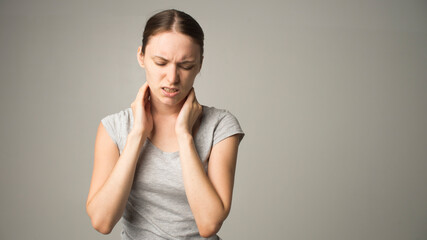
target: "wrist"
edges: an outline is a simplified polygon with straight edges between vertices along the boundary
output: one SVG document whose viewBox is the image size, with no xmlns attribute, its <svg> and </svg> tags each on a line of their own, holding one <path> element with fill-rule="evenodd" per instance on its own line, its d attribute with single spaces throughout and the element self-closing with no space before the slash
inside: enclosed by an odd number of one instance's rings
<svg viewBox="0 0 427 240">
<path fill-rule="evenodd" d="M 145 127 L 138 125 L 134 125 L 131 129 L 129 133 L 132 133 L 133 135 L 140 136 L 146 136 L 146 137 L 150 135 L 151 129 L 150 130 L 150 131 Z"/>
<path fill-rule="evenodd" d="M 193 137 L 190 133 L 186 132 L 181 132 L 183 133 L 177 133 L 177 137 L 179 144 L 185 143 L 193 141 Z"/>
<path fill-rule="evenodd" d="M 130 138 L 135 141 L 139 141 L 143 143 L 148 136 L 148 135 L 149 134 L 144 131 L 137 131 L 131 130 L 128 135 L 128 138 Z"/>
</svg>

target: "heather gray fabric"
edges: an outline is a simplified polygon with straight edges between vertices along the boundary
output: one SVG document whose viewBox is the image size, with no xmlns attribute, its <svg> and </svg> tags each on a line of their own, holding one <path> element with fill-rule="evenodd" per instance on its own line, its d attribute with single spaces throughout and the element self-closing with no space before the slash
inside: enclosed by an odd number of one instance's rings
<svg viewBox="0 0 427 240">
<path fill-rule="evenodd" d="M 154 145 L 147 139 L 141 150 L 130 195 L 121 221 L 123 225 L 122 238 L 126 240 L 145 239 L 206 239 L 200 236 L 185 194 L 179 156 L 179 152 L 163 152 Z M 203 106 L 201 123 L 199 129 L 194 137 L 195 145 L 200 158 L 207 171 L 209 157 L 212 146 L 224 139 L 238 133 L 241 141 L 244 134 L 237 119 L 228 111 L 211 107 Z M 133 125 L 133 117 L 131 107 L 117 113 L 106 116 L 101 121 L 112 139 L 117 145 L 121 154 L 125 145 L 127 136 Z M 218 235 L 208 239 L 218 239 Z"/>
</svg>

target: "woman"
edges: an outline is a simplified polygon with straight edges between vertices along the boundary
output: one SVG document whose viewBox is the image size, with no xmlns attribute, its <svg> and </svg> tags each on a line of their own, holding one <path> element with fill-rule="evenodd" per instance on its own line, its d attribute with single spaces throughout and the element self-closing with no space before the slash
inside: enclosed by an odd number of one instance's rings
<svg viewBox="0 0 427 240">
<path fill-rule="evenodd" d="M 121 218 L 123 224 L 122 239 L 220 239 L 216 234 L 230 211 L 238 146 L 244 135 L 236 118 L 228 111 L 200 105 L 196 99 L 193 83 L 202 66 L 203 56 L 203 31 L 197 22 L 190 16 L 183 12 L 175 10 L 167 10 L 156 14 L 148 20 L 144 31 L 142 44 L 138 49 L 137 58 L 141 67 L 145 69 L 147 82 L 141 87 L 131 107 L 103 118 L 99 125 L 95 143 L 94 168 L 86 208 L 94 228 L 104 234 L 109 234 Z"/>
</svg>

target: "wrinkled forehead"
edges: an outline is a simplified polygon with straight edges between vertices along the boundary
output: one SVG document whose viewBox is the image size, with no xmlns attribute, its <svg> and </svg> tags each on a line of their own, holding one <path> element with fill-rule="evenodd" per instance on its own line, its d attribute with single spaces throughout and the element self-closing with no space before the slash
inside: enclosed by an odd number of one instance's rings
<svg viewBox="0 0 427 240">
<path fill-rule="evenodd" d="M 161 56 L 166 59 L 171 60 L 179 61 L 186 60 L 193 60 L 195 61 L 200 60 L 200 46 L 190 37 L 181 33 L 175 32 L 162 32 L 150 37 L 145 51 L 147 55 L 154 56 Z"/>
</svg>

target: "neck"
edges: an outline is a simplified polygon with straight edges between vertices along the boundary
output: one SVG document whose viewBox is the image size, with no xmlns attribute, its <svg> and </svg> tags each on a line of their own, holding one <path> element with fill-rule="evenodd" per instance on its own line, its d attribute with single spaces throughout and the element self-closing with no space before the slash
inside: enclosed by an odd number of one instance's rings
<svg viewBox="0 0 427 240">
<path fill-rule="evenodd" d="M 179 103 L 175 105 L 166 105 L 162 103 L 157 99 L 155 98 L 151 98 L 151 110 L 153 118 L 159 118 L 177 117 L 185 101 L 185 99 Z"/>
<path fill-rule="evenodd" d="M 155 133 L 160 133 L 166 131 L 166 132 L 174 134 L 173 128 L 174 130 L 176 120 L 185 101 L 183 101 L 175 105 L 168 105 L 161 103 L 157 98 L 150 98 L 151 108 L 151 112 L 153 120 L 153 128 L 150 134 L 149 138 L 153 140 Z"/>
</svg>

